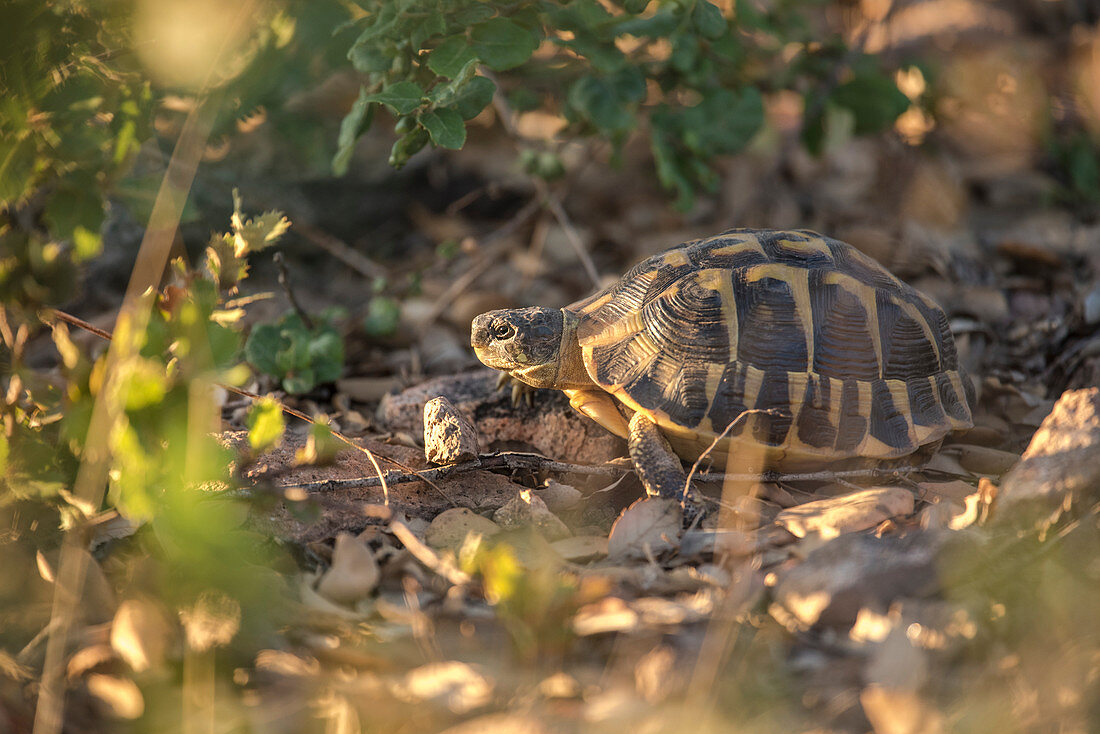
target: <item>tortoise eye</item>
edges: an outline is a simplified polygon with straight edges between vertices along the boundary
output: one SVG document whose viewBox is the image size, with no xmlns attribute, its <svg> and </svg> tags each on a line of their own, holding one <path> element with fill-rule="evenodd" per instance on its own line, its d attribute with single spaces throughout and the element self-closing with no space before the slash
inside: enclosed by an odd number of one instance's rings
<svg viewBox="0 0 1100 734">
<path fill-rule="evenodd" d="M 499 340 L 503 340 L 508 339 L 514 336 L 516 332 L 514 327 L 510 324 L 506 322 L 499 322 L 491 327 L 490 332 L 493 337 Z"/>
</svg>

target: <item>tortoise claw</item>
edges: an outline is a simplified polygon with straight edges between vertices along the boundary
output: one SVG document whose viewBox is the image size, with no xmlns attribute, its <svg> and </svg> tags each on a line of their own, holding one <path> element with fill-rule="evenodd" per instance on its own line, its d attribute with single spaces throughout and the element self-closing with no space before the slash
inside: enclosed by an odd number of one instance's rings
<svg viewBox="0 0 1100 734">
<path fill-rule="evenodd" d="M 500 390 L 505 389 L 510 383 L 511 399 L 512 407 L 517 407 L 521 401 L 525 401 L 530 407 L 533 407 L 534 398 L 537 388 L 532 387 L 521 381 L 516 379 L 506 372 L 502 372 L 498 378 L 496 390 Z"/>
</svg>

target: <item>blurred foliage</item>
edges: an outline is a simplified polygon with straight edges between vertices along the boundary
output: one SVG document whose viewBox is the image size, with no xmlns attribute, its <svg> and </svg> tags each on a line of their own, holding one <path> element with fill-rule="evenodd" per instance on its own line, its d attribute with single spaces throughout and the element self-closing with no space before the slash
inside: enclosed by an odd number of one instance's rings
<svg viewBox="0 0 1100 734">
<path fill-rule="evenodd" d="M 370 126 L 377 106 L 385 106 L 398 122 L 390 162 L 398 168 L 425 145 L 460 149 L 466 141 L 466 123 L 491 104 L 498 84 L 485 70 L 501 73 L 500 84 L 517 90 L 511 103 L 520 110 L 544 106 L 567 119 L 566 137 L 596 135 L 619 147 L 639 128 L 647 133 L 661 184 L 676 193 L 680 208 L 690 207 L 697 189 L 715 185 L 714 157 L 742 151 L 765 124 L 763 93 L 790 89 L 805 97 L 805 139 L 812 149 L 820 148 L 828 110 L 842 110 L 852 116 L 856 134 L 872 133 L 889 127 L 910 104 L 874 57 L 850 51 L 838 37 L 826 37 L 804 14 L 812 2 L 780 2 L 764 8 L 743 0 L 722 8 L 705 0 L 627 0 L 612 6 L 595 0 L 492 2 L 473 0 L 359 0 L 366 13 L 354 23 L 361 30 L 348 55 L 354 67 L 369 77 L 342 128 L 333 170 L 342 174 L 347 168 L 353 144 Z M 550 179 L 562 172 L 551 156 L 527 155 L 525 168 Z"/>
<path fill-rule="evenodd" d="M 298 313 L 288 312 L 278 322 L 271 324 L 259 324 L 253 327 L 245 344 L 245 358 L 258 370 L 279 380 L 287 392 L 297 394 L 309 392 L 318 384 L 336 381 L 344 368 L 344 347 L 343 340 L 333 321 L 343 313 L 340 309 L 329 309 L 319 317 L 318 323 L 309 327 Z"/>
<path fill-rule="evenodd" d="M 140 307 L 150 311 L 148 328 L 131 336 L 133 349 L 114 362 L 113 380 L 107 376 L 108 354 L 93 359 L 74 342 L 63 322 L 50 323 L 59 365 L 55 372 L 29 366 L 24 352 L 31 323 L 17 323 L 18 312 L 0 309 L 0 332 L 9 355 L 8 386 L 0 413 L 3 429 L 0 435 L 0 521 L 5 530 L 0 542 L 0 561 L 34 571 L 33 554 L 57 548 L 60 529 L 76 528 L 116 511 L 138 530 L 127 543 L 136 552 L 113 555 L 121 597 L 147 596 L 182 613 L 209 596 L 237 615 L 231 631 L 213 643 L 223 647 L 231 640 L 251 650 L 276 624 L 282 582 L 276 572 L 281 556 L 267 538 L 242 527 L 249 508 L 222 490 L 235 487 L 234 452 L 216 438 L 221 414 L 216 398 L 219 384 L 240 384 L 249 374 L 239 363 L 243 342 L 238 322 L 243 312 L 227 302 L 246 273 L 245 257 L 275 242 L 289 223 L 276 211 L 251 220 L 242 216 L 238 197 L 229 234 L 215 236 L 202 262 L 192 269 L 179 258 L 172 263 L 170 281 L 161 292 L 149 291 Z M 96 401 L 112 401 L 118 414 L 106 440 L 110 458 L 104 507 L 72 493 L 80 463 L 88 460 L 89 433 Z M 27 608 L 24 620 L 3 626 L 0 648 L 20 650 L 48 622 L 49 604 Z M 15 585 L 0 584 L 0 597 L 6 598 L 27 580 L 18 572 Z M 140 683 L 163 688 L 162 674 Z M 268 430 L 266 446 L 279 439 Z"/>
</svg>

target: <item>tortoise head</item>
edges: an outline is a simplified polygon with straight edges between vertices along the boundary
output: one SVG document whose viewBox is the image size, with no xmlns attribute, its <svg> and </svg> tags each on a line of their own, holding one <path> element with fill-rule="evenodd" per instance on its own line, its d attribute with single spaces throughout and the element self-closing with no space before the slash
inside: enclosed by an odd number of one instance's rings
<svg viewBox="0 0 1100 734">
<path fill-rule="evenodd" d="M 538 307 L 490 311 L 475 318 L 471 330 L 471 344 L 479 360 L 488 366 L 508 373 L 518 380 L 535 387 L 548 388 L 570 387 L 575 380 L 562 380 L 574 372 L 579 364 L 579 348 L 575 346 L 574 319 L 566 319 L 563 310 Z M 581 373 L 588 377 L 581 366 Z"/>
</svg>

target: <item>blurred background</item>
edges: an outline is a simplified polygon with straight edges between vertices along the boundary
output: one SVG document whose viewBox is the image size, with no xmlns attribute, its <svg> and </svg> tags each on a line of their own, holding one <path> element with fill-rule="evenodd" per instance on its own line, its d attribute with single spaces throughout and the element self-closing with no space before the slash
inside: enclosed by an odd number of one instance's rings
<svg viewBox="0 0 1100 734">
<path fill-rule="evenodd" d="M 568 3 L 456 0 L 72 0 L 8 0 L 0 9 L 0 370 L 6 385 L 0 514 L 0 731 L 56 731 L 36 706 L 47 678 L 65 697 L 64 730 L 438 731 L 486 710 L 553 718 L 549 731 L 678 726 L 701 674 L 681 657 L 702 642 L 707 616 L 674 640 L 624 638 L 578 652 L 567 619 L 612 587 L 545 568 L 519 580 L 515 557 L 490 548 L 466 554 L 467 571 L 499 589 L 483 596 L 498 627 L 478 631 L 477 644 L 505 651 L 471 669 L 473 627 L 460 604 L 437 617 L 418 608 L 418 594 L 448 595 L 391 567 L 390 589 L 365 616 L 323 606 L 323 621 L 303 622 L 303 577 L 333 563 L 334 536 L 291 539 L 249 520 L 284 498 L 213 498 L 195 487 L 237 490 L 285 430 L 276 405 L 222 396 L 217 385 L 241 386 L 329 420 L 347 434 L 393 438 L 383 399 L 429 379 L 478 367 L 467 342 L 471 318 L 494 307 L 567 304 L 616 279 L 636 261 L 676 244 L 734 227 L 812 228 L 856 246 L 943 304 L 983 401 L 1004 409 L 993 425 L 1016 452 L 1064 389 L 1100 385 L 1100 11 L 1096 0 L 576 0 Z M 948 714 L 873 721 L 877 732 L 1088 730 L 1096 721 L 1097 639 L 1074 633 L 1099 600 L 1075 587 L 1062 553 L 1096 550 L 1094 520 L 1073 541 L 1002 585 L 957 591 L 963 607 L 1026 607 L 1029 620 L 1070 619 L 1065 625 L 982 627 L 948 650 L 961 660 L 927 696 Z M 726 650 L 737 661 L 707 682 L 713 730 L 867 730 L 857 682 L 835 693 L 812 645 L 797 653 L 786 630 L 758 610 Z M 101 337 L 58 322 L 51 308 L 112 331 L 129 286 L 142 319 L 111 358 Z M 59 624 L 64 532 L 83 550 L 76 618 Z M 172 261 L 164 278 L 135 269 L 139 251 Z M 319 429 L 303 462 L 324 462 L 334 439 Z M 1038 578 L 1059 590 L 1038 603 L 1021 590 Z M 103 481 L 82 493 L 77 473 L 100 465 Z M 218 428 L 248 432 L 241 445 L 212 438 Z M 1071 664 L 1050 672 L 1048 650 L 1060 650 Z M 87 450 L 101 427 L 105 465 Z M 299 521 L 311 519 L 309 502 L 289 503 Z M 540 731 L 515 718 L 497 731 Z M 46 644 L 60 624 L 67 632 L 51 655 Z M 109 417 L 94 417 L 97 400 L 116 406 Z M 192 700 L 202 716 L 178 721 Z"/>
</svg>

